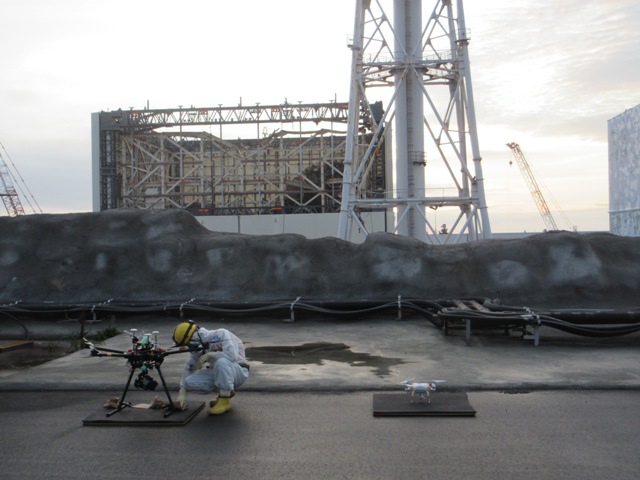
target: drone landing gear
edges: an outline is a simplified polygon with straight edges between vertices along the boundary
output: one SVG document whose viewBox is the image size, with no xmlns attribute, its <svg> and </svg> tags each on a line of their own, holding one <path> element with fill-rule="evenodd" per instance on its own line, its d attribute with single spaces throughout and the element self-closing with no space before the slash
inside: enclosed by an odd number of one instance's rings
<svg viewBox="0 0 640 480">
<path fill-rule="evenodd" d="M 426 401 L 429 405 L 431 402 L 431 398 L 429 394 L 425 397 L 425 395 L 421 392 L 416 395 L 418 399 L 418 401 L 424 402 Z M 410 403 L 413 404 L 414 402 L 414 396 L 412 393 Z"/>
<path fill-rule="evenodd" d="M 128 407 L 133 408 L 132 404 L 129 402 L 124 402 L 127 394 L 134 374 L 138 367 L 131 367 L 128 380 L 120 400 L 116 408 L 112 411 L 106 414 L 106 417 L 110 417 Z M 163 386 L 166 395 L 168 400 L 168 404 L 165 408 L 165 412 L 163 416 L 165 418 L 169 417 L 173 413 L 179 410 L 174 404 L 171 398 L 167 385 L 163 376 L 159 365 L 154 366 L 157 370 Z M 145 379 L 145 374 L 141 371 L 140 375 L 142 379 Z M 150 387 L 145 389 L 151 389 Z M 153 389 L 155 389 L 154 385 Z"/>
</svg>

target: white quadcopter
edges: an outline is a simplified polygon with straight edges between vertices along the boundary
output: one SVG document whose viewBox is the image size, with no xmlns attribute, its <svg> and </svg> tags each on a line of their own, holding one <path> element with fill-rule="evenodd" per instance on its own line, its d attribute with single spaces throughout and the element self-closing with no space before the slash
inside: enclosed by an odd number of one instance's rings
<svg viewBox="0 0 640 480">
<path fill-rule="evenodd" d="M 414 404 L 414 396 L 418 395 L 417 396 L 419 400 L 423 401 L 427 400 L 427 404 L 431 402 L 430 392 L 436 391 L 436 384 L 444 382 L 444 380 L 433 380 L 427 383 L 416 383 L 407 379 L 400 383 L 403 385 L 405 391 L 411 391 L 411 403 Z"/>
</svg>

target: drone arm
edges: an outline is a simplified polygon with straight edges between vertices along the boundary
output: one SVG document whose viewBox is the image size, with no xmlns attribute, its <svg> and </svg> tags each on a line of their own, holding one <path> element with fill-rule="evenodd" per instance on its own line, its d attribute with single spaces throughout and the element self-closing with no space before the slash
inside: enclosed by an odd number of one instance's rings
<svg viewBox="0 0 640 480">
<path fill-rule="evenodd" d="M 203 351 L 203 347 L 200 345 L 194 347 L 188 346 L 190 347 L 180 347 L 176 349 L 167 350 L 163 350 L 162 352 L 162 356 L 166 356 L 176 354 L 183 353 L 187 353 Z"/>
<path fill-rule="evenodd" d="M 104 352 L 97 350 L 93 350 L 92 348 L 91 352 L 91 356 L 102 357 L 114 357 L 127 358 L 127 359 L 132 357 L 132 355 L 124 352 Z"/>
<path fill-rule="evenodd" d="M 98 357 L 114 357 L 131 358 L 132 354 L 120 350 L 116 350 L 99 347 L 97 347 L 92 343 L 85 340 L 84 348 L 90 349 L 90 355 Z"/>
<path fill-rule="evenodd" d="M 90 347 L 92 351 L 97 351 L 101 353 L 105 353 L 126 355 L 126 352 L 119 350 L 110 349 L 98 347 L 94 347 L 92 348 Z"/>
<path fill-rule="evenodd" d="M 96 346 L 91 342 L 86 339 L 83 338 L 83 347 L 86 348 L 90 349 L 92 353 L 93 356 L 95 351 L 96 352 L 101 352 L 99 353 L 106 352 L 124 354 L 125 352 L 118 350 L 111 349 L 102 347 L 98 347 Z"/>
</svg>

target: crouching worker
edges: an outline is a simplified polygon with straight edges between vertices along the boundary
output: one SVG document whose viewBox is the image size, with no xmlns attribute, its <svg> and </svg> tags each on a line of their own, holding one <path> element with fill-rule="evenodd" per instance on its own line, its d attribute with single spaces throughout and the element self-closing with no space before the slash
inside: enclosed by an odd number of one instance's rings
<svg viewBox="0 0 640 480">
<path fill-rule="evenodd" d="M 234 390 L 242 385 L 249 378 L 249 366 L 246 361 L 244 344 L 237 336 L 225 329 L 208 330 L 197 325 L 191 321 L 179 323 L 174 331 L 173 340 L 177 346 L 183 346 L 202 347 L 197 351 L 192 351 L 185 363 L 180 383 L 180 389 L 175 405 L 182 410 L 187 408 L 187 391 L 204 394 L 218 391 L 218 397 L 210 402 L 209 414 L 214 415 L 223 414 L 231 409 L 230 400 L 235 394 Z"/>
</svg>

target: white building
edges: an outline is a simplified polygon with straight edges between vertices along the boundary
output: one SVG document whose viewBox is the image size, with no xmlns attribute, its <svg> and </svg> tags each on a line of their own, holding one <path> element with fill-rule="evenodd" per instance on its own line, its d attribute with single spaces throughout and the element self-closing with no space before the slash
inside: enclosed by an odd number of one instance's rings
<svg viewBox="0 0 640 480">
<path fill-rule="evenodd" d="M 640 104 L 607 121 L 608 123 L 609 167 L 609 201 L 610 207 L 609 220 L 611 233 L 626 236 L 640 236 Z"/>
</svg>

